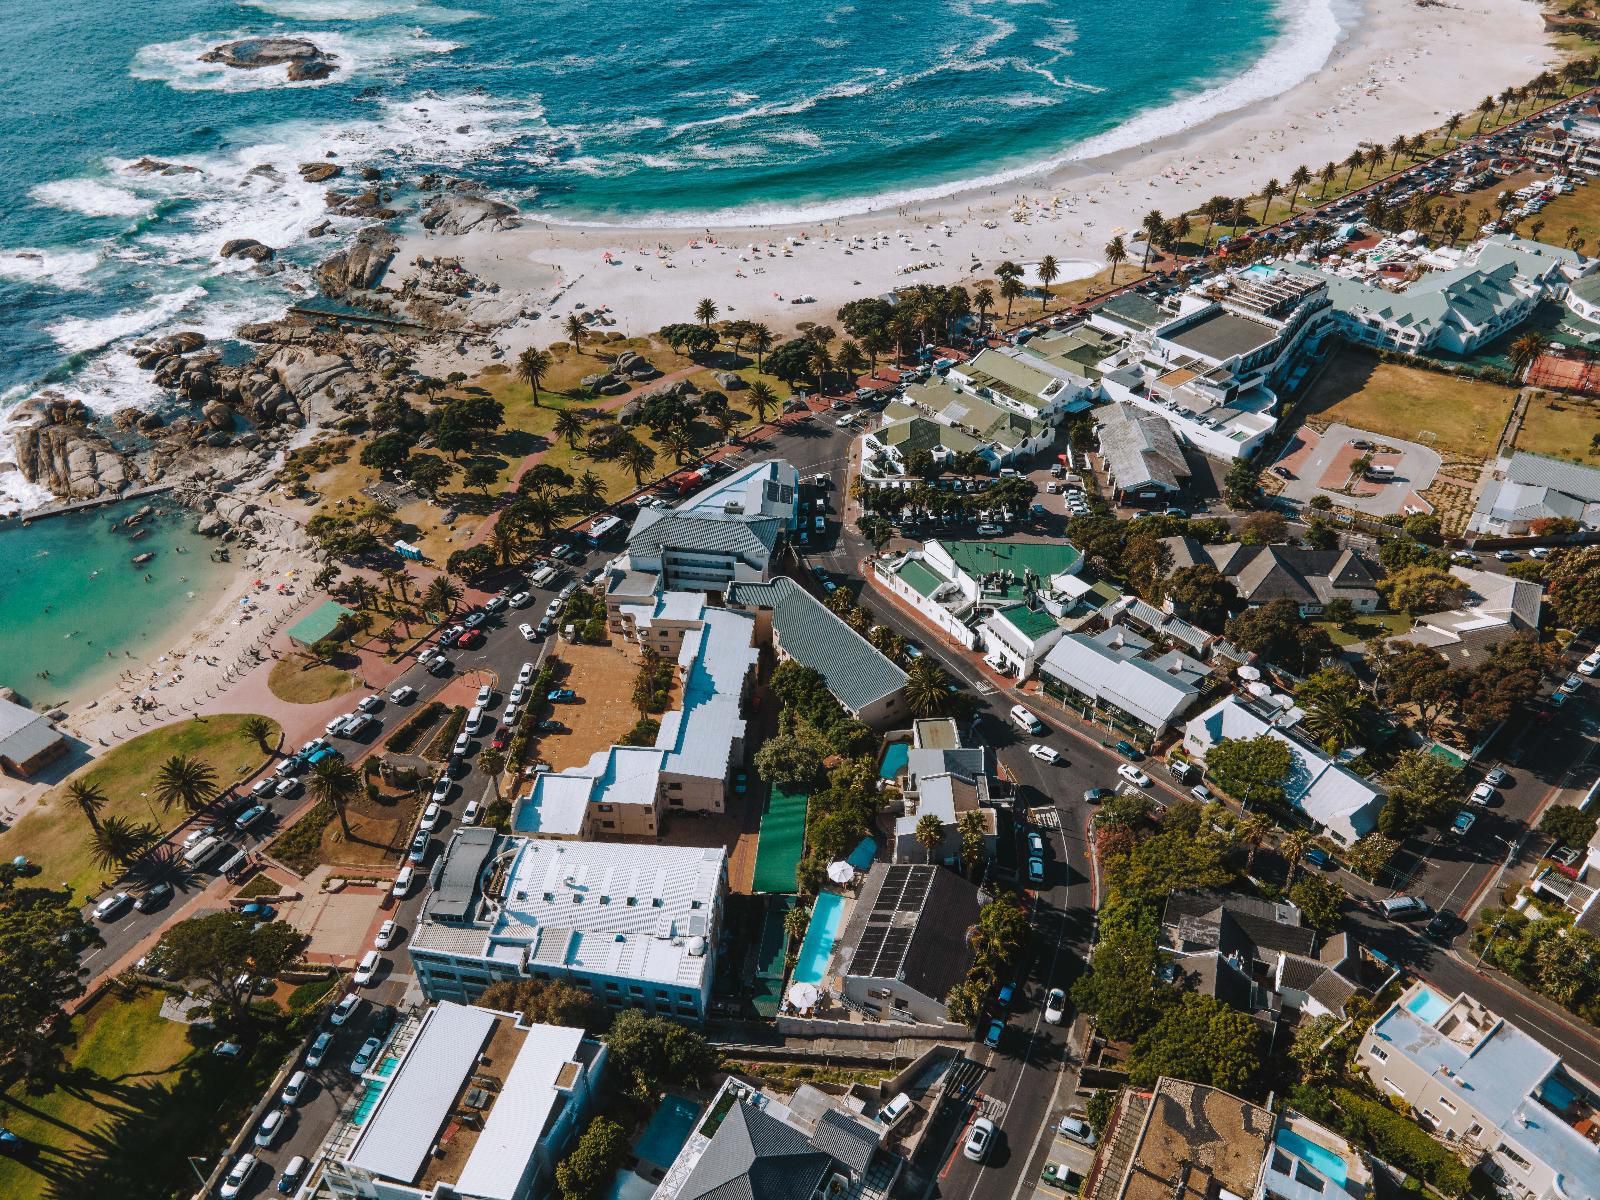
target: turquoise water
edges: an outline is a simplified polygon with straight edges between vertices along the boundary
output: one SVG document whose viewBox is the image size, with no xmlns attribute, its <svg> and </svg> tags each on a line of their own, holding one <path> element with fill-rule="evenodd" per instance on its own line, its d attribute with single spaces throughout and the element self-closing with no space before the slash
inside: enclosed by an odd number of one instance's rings
<svg viewBox="0 0 1600 1200">
<path fill-rule="evenodd" d="M 1016 181 L 1049 159 L 1130 147 L 1277 94 L 1318 67 L 1339 35 L 1327 0 L 1293 6 L 1280 0 L 1151 0 L 1141 5 L 1055 0 L 777 0 L 698 6 L 611 0 L 534 5 L 498 0 L 15 0 L 5 7 L 11 52 L 0 67 L 7 103 L 0 148 L 12 184 L 0 221 L 0 408 L 51 384 L 105 416 L 121 404 L 153 405 L 159 394 L 123 350 L 134 336 L 182 326 L 225 339 L 241 322 L 271 315 L 306 292 L 310 267 L 365 222 L 335 217 L 330 235 L 312 241 L 329 188 L 361 189 L 353 168 L 376 166 L 396 208 L 415 214 L 418 178 L 435 169 L 483 183 L 538 220 L 591 219 L 698 226 L 714 213 L 731 220 L 819 220 L 836 211 L 892 208 L 911 194 L 942 194 L 958 183 Z M 282 67 L 245 71 L 199 62 L 200 54 L 230 39 L 268 34 L 304 37 L 337 59 L 331 78 L 290 84 Z M 254 237 L 278 251 L 270 270 L 217 257 L 222 242 Z M 297 167 L 317 160 L 351 168 L 341 181 L 306 183 Z M 19 500 L 15 476 L 0 481 Z"/>
<path fill-rule="evenodd" d="M 363 1082 L 361 1094 L 351 1115 L 351 1123 L 357 1127 L 362 1127 L 377 1105 L 385 1089 L 385 1082 L 370 1079 Z"/>
<path fill-rule="evenodd" d="M 859 871 L 865 871 L 869 869 L 875 859 L 877 844 L 874 838 L 868 837 L 862 839 L 847 857 L 846 861 Z"/>
<path fill-rule="evenodd" d="M 1423 987 L 1406 1004 L 1406 1009 L 1424 1023 L 1431 1025 L 1439 1019 L 1449 1008 L 1449 1001 L 1430 989 Z"/>
<path fill-rule="evenodd" d="M 13 688 L 29 702 L 44 704 L 93 691 L 115 681 L 121 670 L 153 661 L 181 637 L 184 625 L 198 620 L 212 609 L 234 570 L 207 558 L 214 543 L 194 533 L 194 514 L 157 496 L 82 513 L 40 520 L 24 528 L 18 521 L 0 522 L 0 684 Z M 135 542 L 112 526 L 149 502 L 160 514 L 142 523 L 152 531 Z M 150 550 L 157 555 L 150 563 L 134 567 L 129 559 Z"/>
<path fill-rule="evenodd" d="M 664 1167 L 672 1164 L 692 1133 L 702 1108 L 691 1099 L 668 1093 L 634 1148 L 635 1155 L 645 1162 Z"/>
<path fill-rule="evenodd" d="M 1347 1175 L 1347 1166 L 1342 1157 L 1322 1146 L 1310 1141 L 1289 1128 L 1280 1128 L 1275 1137 L 1276 1143 L 1308 1164 L 1330 1182 L 1341 1188 L 1345 1186 Z"/>
<path fill-rule="evenodd" d="M 843 897 L 836 893 L 823 892 L 817 897 L 792 977 L 792 982 L 820 983 L 823 978 L 842 919 L 844 902 Z"/>
<path fill-rule="evenodd" d="M 881 778 L 894 780 L 907 767 L 910 744 L 904 741 L 891 743 L 885 750 L 879 772 Z"/>
</svg>

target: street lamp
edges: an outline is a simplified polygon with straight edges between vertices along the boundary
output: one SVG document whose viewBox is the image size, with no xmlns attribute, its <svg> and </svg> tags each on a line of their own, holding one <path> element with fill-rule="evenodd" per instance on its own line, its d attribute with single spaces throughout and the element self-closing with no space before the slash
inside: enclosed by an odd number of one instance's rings
<svg viewBox="0 0 1600 1200">
<path fill-rule="evenodd" d="M 200 1169 L 200 1164 L 204 1164 L 208 1161 L 204 1158 L 191 1155 L 186 1157 L 188 1162 L 194 1171 L 201 1186 L 205 1187 L 207 1183 L 207 1179 Z"/>
</svg>

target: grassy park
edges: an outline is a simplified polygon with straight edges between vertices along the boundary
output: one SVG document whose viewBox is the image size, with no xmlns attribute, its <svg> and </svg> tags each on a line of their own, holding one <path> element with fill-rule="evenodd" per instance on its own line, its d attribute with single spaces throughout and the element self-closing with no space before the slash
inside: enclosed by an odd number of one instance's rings
<svg viewBox="0 0 1600 1200">
<path fill-rule="evenodd" d="M 1593 466 L 1600 466 L 1600 399 L 1572 395 L 1543 393 L 1531 399 L 1515 441 L 1516 449 Z"/>
<path fill-rule="evenodd" d="M 306 656 L 296 655 L 279 660 L 273 666 L 267 683 L 274 696 L 289 703 L 309 704 L 322 702 L 350 692 L 358 686 L 356 678 L 349 672 L 330 664 L 320 663 Z"/>
</svg>

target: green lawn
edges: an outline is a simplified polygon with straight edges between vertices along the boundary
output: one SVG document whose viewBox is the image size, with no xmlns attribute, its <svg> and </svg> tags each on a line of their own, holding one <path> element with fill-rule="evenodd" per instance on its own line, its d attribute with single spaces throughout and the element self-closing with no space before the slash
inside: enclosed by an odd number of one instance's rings
<svg viewBox="0 0 1600 1200">
<path fill-rule="evenodd" d="M 259 1045 L 251 1061 L 229 1064 L 191 1046 L 188 1027 L 159 1016 L 162 993 L 150 989 L 125 1000 L 109 994 L 72 1022 L 77 1044 L 69 1051 L 67 1069 L 55 1086 L 33 1095 L 21 1084 L 3 1096 L 4 1123 L 28 1144 L 22 1155 L 0 1158 L 0 1195 L 9 1200 L 93 1200 L 113 1195 L 120 1200 L 147 1200 L 194 1192 L 196 1181 L 186 1155 L 213 1158 L 282 1059 L 277 1049 Z"/>
<path fill-rule="evenodd" d="M 175 826 L 183 815 L 180 811 L 165 812 L 154 802 L 153 785 L 159 766 L 172 755 L 185 755 L 210 764 L 221 788 L 258 769 L 264 758 L 255 741 L 239 732 L 248 715 L 231 714 L 198 719 L 183 719 L 146 733 L 105 754 L 80 776 L 101 787 L 109 800 L 99 817 L 119 816 L 138 822 L 154 822 L 164 829 Z M 90 830 L 85 818 L 65 796 L 65 786 L 54 789 L 40 806 L 28 812 L 15 826 L 0 835 L 0 855 L 7 859 L 21 854 L 43 867 L 43 878 L 51 883 L 66 882 L 87 899 L 99 891 L 108 874 L 91 860 Z M 276 745 L 279 729 L 274 722 L 268 744 Z"/>
<path fill-rule="evenodd" d="M 1431 371 L 1378 361 L 1376 356 L 1362 350 L 1337 350 L 1315 382 L 1301 409 L 1302 417 L 1328 423 L 1339 422 L 1376 434 L 1424 442 L 1445 456 L 1481 461 L 1493 452 L 1512 405 L 1514 390 Z"/>
<path fill-rule="evenodd" d="M 793 894 L 797 891 L 796 872 L 804 851 L 805 828 L 808 805 L 808 796 L 787 793 L 773 786 L 761 820 L 752 890 L 758 893 Z"/>
<path fill-rule="evenodd" d="M 1362 614 L 1345 630 L 1330 622 L 1322 621 L 1315 622 L 1327 632 L 1332 640 L 1341 647 L 1360 642 L 1370 642 L 1410 630 L 1413 624 L 1412 618 L 1403 613 Z"/>
<path fill-rule="evenodd" d="M 1558 394 L 1548 394 L 1530 401 L 1524 422 L 1518 432 L 1515 443 L 1517 449 L 1559 458 L 1592 466 L 1600 466 L 1600 450 L 1595 441 L 1600 432 L 1600 402 L 1592 398 Z"/>
<path fill-rule="evenodd" d="M 269 676 L 269 687 L 275 697 L 290 703 L 311 704 L 320 702 L 348 693 L 356 688 L 358 682 L 351 673 L 325 663 L 312 663 L 307 657 L 295 656 L 275 663 Z"/>
</svg>

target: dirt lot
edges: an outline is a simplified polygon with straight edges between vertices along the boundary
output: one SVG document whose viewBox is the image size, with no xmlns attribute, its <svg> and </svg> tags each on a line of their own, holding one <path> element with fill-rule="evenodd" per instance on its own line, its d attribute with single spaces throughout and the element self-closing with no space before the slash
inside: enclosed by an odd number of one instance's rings
<svg viewBox="0 0 1600 1200">
<path fill-rule="evenodd" d="M 1600 399 L 1546 393 L 1530 399 L 1523 423 L 1514 441 L 1517 449 L 1569 460 L 1591 466 L 1600 465 Z"/>
<path fill-rule="evenodd" d="M 330 822 L 324 833 L 319 858 L 323 863 L 348 867 L 392 867 L 407 843 L 423 798 L 413 793 L 402 793 L 380 784 L 380 801 L 374 804 L 364 794 L 347 806 L 347 817 L 352 835 L 347 842 L 337 818 Z"/>
<path fill-rule="evenodd" d="M 577 692 L 577 703 L 539 706 L 537 717 L 552 716 L 569 727 L 570 732 L 542 736 L 539 754 L 556 771 L 585 764 L 594 753 L 620 742 L 640 717 L 631 700 L 639 659 L 639 648 L 619 638 L 607 645 L 577 645 L 563 642 L 557 653 L 570 669 L 560 685 Z M 677 702 L 677 690 L 674 686 L 673 703 Z"/>
</svg>

